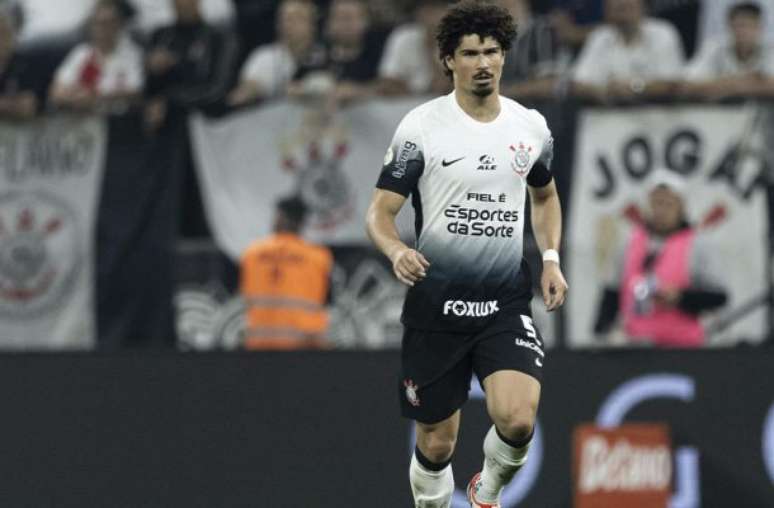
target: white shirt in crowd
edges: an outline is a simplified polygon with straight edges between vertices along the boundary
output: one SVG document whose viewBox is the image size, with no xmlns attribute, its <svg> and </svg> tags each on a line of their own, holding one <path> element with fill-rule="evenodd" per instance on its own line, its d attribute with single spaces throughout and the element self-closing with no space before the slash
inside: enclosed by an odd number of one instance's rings
<svg viewBox="0 0 774 508">
<path fill-rule="evenodd" d="M 684 60 L 684 53 L 678 32 L 670 23 L 652 18 L 647 18 L 642 22 L 640 38 L 631 45 L 627 45 L 617 29 L 607 25 L 599 27 L 591 33 L 580 54 L 574 70 L 573 79 L 579 82 L 596 85 L 603 85 L 612 80 L 630 80 L 636 78 L 646 80 L 667 80 L 679 77 Z"/>
<path fill-rule="evenodd" d="M 703 49 L 704 45 L 719 40 L 725 40 L 731 38 L 728 22 L 728 10 L 742 0 L 701 0 L 701 10 L 699 15 L 698 30 L 696 45 L 697 50 Z M 774 3 L 770 0 L 757 0 L 762 12 L 762 33 L 767 42 L 774 43 Z"/>
<path fill-rule="evenodd" d="M 83 26 L 94 7 L 96 0 L 13 0 L 22 7 L 25 20 L 20 37 L 23 42 L 29 42 L 44 38 L 68 35 L 73 33 Z M 172 24 L 175 18 L 173 0 L 128 0 L 138 12 L 134 21 L 134 26 L 146 33 L 161 26 Z M 231 0 L 200 0 L 202 15 L 207 22 L 215 24 L 225 23 L 233 19 L 235 10 Z"/>
<path fill-rule="evenodd" d="M 113 52 L 97 64 L 99 68 L 99 75 L 96 86 L 97 93 L 101 95 L 119 92 L 138 92 L 142 89 L 144 82 L 143 57 L 140 48 L 125 35 L 120 40 Z M 56 72 L 54 82 L 59 85 L 72 86 L 79 83 L 84 68 L 94 56 L 96 50 L 88 43 L 81 43 L 71 50 Z"/>
<path fill-rule="evenodd" d="M 397 28 L 391 33 L 386 43 L 379 69 L 379 77 L 405 80 L 411 92 L 419 94 L 429 91 L 433 77 L 433 56 L 428 50 L 425 43 L 425 28 L 418 24 L 408 24 Z"/>
<path fill-rule="evenodd" d="M 277 42 L 260 46 L 251 53 L 243 65 L 240 75 L 240 81 L 252 81 L 258 83 L 262 90 L 270 97 L 281 95 L 297 70 L 297 65 L 291 53 L 284 44 Z"/>
<path fill-rule="evenodd" d="M 686 73 L 686 79 L 693 81 L 698 81 L 756 73 L 774 77 L 774 46 L 769 45 L 761 47 L 760 52 L 744 63 L 737 58 L 732 42 L 723 41 L 714 41 L 707 43 L 691 62 Z"/>
<path fill-rule="evenodd" d="M 176 17 L 172 0 L 130 0 L 137 13 L 132 25 L 145 33 L 149 33 L 158 28 L 174 24 Z M 227 24 L 232 21 L 235 15 L 235 10 L 231 0 L 199 0 L 202 18 L 208 23 L 215 25 Z"/>
</svg>

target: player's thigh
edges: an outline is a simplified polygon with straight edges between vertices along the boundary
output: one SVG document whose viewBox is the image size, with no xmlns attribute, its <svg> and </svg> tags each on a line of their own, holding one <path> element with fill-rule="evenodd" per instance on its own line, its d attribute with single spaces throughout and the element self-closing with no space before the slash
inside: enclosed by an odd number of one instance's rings
<svg viewBox="0 0 774 508">
<path fill-rule="evenodd" d="M 467 401 L 472 374 L 472 366 L 468 346 L 464 336 L 457 336 L 436 332 L 427 332 L 408 329 L 404 335 L 402 351 L 401 374 L 397 387 L 403 416 L 424 424 L 432 425 L 449 419 Z"/>
<path fill-rule="evenodd" d="M 541 385 L 535 378 L 528 374 L 515 370 L 498 370 L 487 376 L 482 382 L 486 395 L 487 410 L 491 418 L 500 426 L 509 428 L 514 431 L 525 430 L 533 426 L 539 403 L 541 391 Z"/>
<path fill-rule="evenodd" d="M 490 416 L 502 431 L 510 429 L 516 435 L 533 424 L 539 401 L 545 354 L 542 348 L 543 341 L 530 319 L 521 319 L 500 330 L 485 337 L 478 342 L 473 352 L 473 368 L 479 378 L 486 393 L 487 408 Z"/>
</svg>

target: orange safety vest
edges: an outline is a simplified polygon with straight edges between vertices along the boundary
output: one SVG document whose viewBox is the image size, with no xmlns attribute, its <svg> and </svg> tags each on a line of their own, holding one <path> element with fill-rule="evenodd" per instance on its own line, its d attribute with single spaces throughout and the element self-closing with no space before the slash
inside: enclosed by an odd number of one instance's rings
<svg viewBox="0 0 774 508">
<path fill-rule="evenodd" d="M 326 248 L 308 243 L 296 234 L 280 233 L 250 245 L 242 257 L 240 289 L 247 306 L 246 320 L 247 324 L 245 343 L 246 349 L 298 349 L 320 347 L 324 345 L 323 339 L 328 323 L 328 315 L 325 306 L 333 260 L 331 252 Z"/>
</svg>

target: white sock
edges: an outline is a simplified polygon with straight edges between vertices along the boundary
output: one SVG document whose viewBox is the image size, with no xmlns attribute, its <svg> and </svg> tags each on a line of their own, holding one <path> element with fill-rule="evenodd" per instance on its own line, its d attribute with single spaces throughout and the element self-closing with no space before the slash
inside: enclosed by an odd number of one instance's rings
<svg viewBox="0 0 774 508">
<path fill-rule="evenodd" d="M 529 448 L 531 441 L 521 448 L 515 448 L 506 443 L 498 436 L 494 424 L 490 429 L 485 438 L 483 447 L 485 458 L 481 474 L 480 486 L 476 493 L 476 500 L 486 503 L 497 503 L 502 490 L 512 479 L 515 474 L 526 462 Z"/>
<path fill-rule="evenodd" d="M 410 482 L 416 508 L 449 508 L 455 487 L 451 464 L 447 465 L 442 471 L 432 471 L 425 468 L 417 461 L 416 455 L 412 455 L 409 474 L 410 478 Z"/>
</svg>

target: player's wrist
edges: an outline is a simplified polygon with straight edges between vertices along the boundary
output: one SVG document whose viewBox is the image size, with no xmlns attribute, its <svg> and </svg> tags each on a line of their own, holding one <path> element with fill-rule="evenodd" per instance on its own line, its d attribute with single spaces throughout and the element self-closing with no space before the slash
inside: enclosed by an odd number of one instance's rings
<svg viewBox="0 0 774 508">
<path fill-rule="evenodd" d="M 546 249 L 542 254 L 542 258 L 543 262 L 553 262 L 560 265 L 560 259 L 558 251 L 554 249 Z"/>
<path fill-rule="evenodd" d="M 395 263 L 405 251 L 409 250 L 409 247 L 401 243 L 397 243 L 389 248 L 386 253 L 388 258 L 393 263 Z"/>
</svg>

